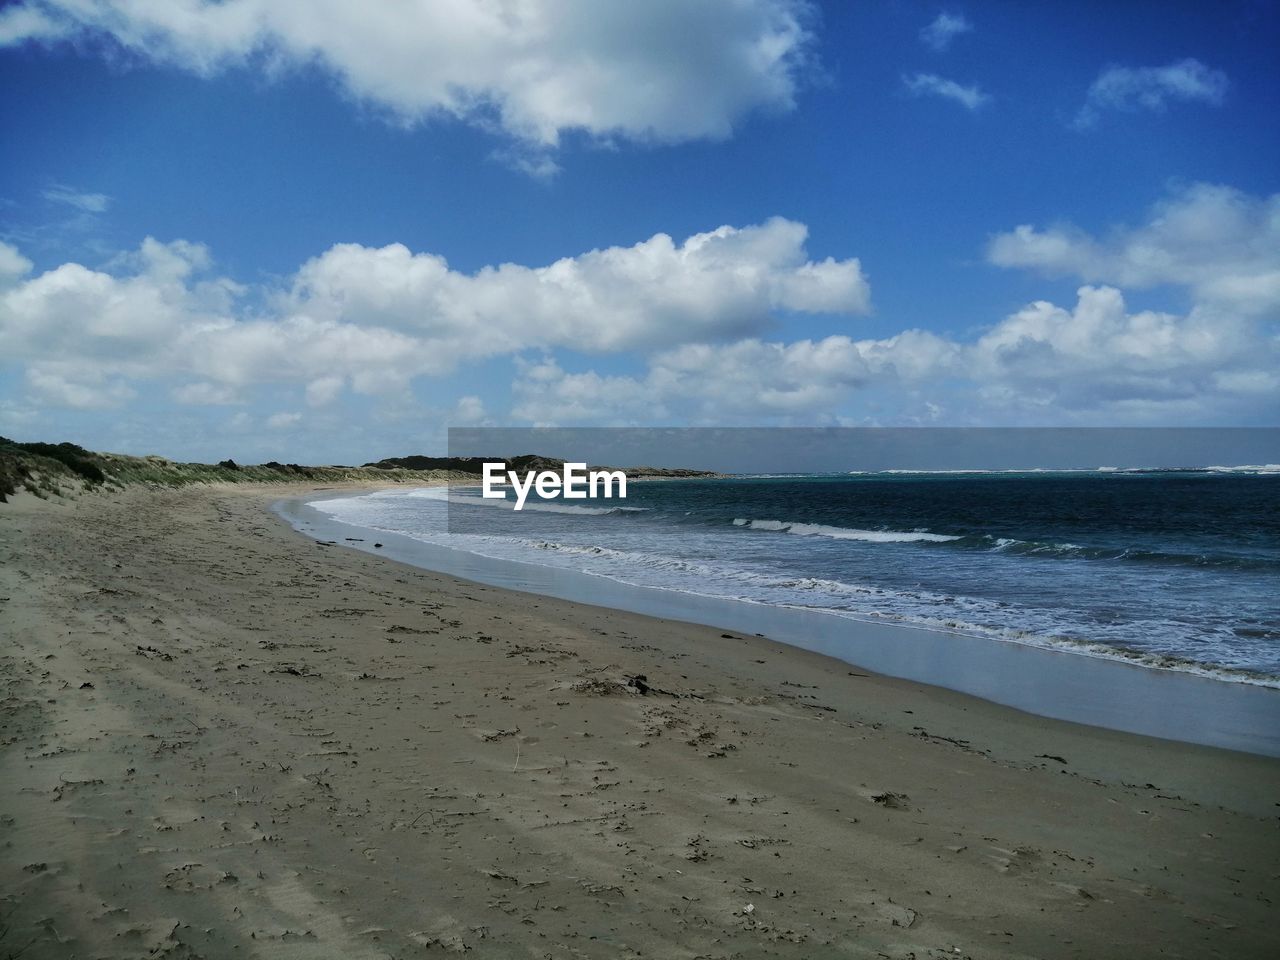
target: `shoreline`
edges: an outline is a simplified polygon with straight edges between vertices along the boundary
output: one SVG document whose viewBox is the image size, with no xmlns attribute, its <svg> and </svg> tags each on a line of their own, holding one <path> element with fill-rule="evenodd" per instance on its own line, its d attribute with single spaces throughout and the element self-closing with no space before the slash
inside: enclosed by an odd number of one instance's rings
<svg viewBox="0 0 1280 960">
<path fill-rule="evenodd" d="M 952 958 L 1266 957 L 1280 949 L 1274 924 L 1280 764 L 1274 759 L 1044 719 L 947 690 L 859 671 L 828 657 L 746 634 L 502 590 L 310 540 L 269 512 L 281 489 L 226 488 L 117 492 L 70 503 L 26 502 L 0 507 L 0 621 L 13 640 L 0 663 L 7 733 L 0 748 L 0 879 L 7 892 L 7 941 L 28 960 L 76 955 L 390 958 L 467 950 L 479 957 L 832 957 Z"/>
<path fill-rule="evenodd" d="M 969 630 L 856 614 L 841 610 L 822 608 L 809 608 L 792 604 L 772 604 L 746 598 L 729 598 L 718 595 L 686 591 L 690 595 L 715 600 L 727 599 L 739 603 L 756 604 L 768 607 L 818 612 L 873 626 L 898 626 L 909 630 L 1026 646 L 1050 652 L 1090 657 L 1144 669 L 1187 674 L 1214 681 L 1245 684 L 1280 691 L 1280 673 L 1269 673 L 1255 669 L 1193 660 L 1173 655 L 1159 654 L 1135 648 L 1109 645 L 1098 641 L 1057 637 L 1022 637 L 1003 634 L 999 631 L 984 632 L 976 628 Z M 996 471 L 964 470 L 940 472 L 962 474 L 1041 473 L 1054 472 L 1061 473 L 1100 472 L 1131 473 L 1188 472 L 1184 470 L 1168 471 L 1146 470 L 1098 470 L 1036 471 Z M 809 474 L 764 474 L 760 475 L 722 475 L 713 479 L 762 479 L 780 477 L 806 478 L 816 476 Z M 604 574 L 595 574 L 579 571 L 586 576 L 609 580 L 638 588 L 672 592 L 661 587 L 651 588 Z M 405 492 L 404 488 L 388 487 L 368 490 L 368 494 Z M 1264 469 L 1257 467 L 1221 468 L 1198 468 L 1207 472 Z M 310 502 L 352 495 L 351 491 L 310 498 Z M 888 474 L 939 474 L 939 471 L 897 471 L 879 471 Z M 689 478 L 642 477 L 637 482 L 677 479 L 708 479 L 704 477 Z M 459 484 L 452 481 L 425 484 L 420 488 L 445 485 L 451 489 Z M 279 507 L 293 498 L 284 498 L 272 508 L 283 517 Z M 476 555 L 500 563 L 507 561 L 484 554 Z M 352 526 L 360 526 L 331 518 L 326 521 Z M 478 491 L 480 486 L 467 486 Z M 1280 713 L 1275 718 L 1280 725 Z M 510 561 L 517 564 L 525 561 Z M 1275 749 L 1280 751 L 1280 742 Z"/>
<path fill-rule="evenodd" d="M 307 505 L 323 497 L 282 498 L 271 507 L 278 517 L 310 536 L 367 553 L 376 552 L 364 540 L 381 540 L 377 554 L 430 571 L 536 595 L 766 636 L 795 648 L 823 653 L 852 666 L 961 693 L 1040 716 L 1147 736 L 1280 757 L 1280 690 L 1273 685 L 1213 675 L 1207 666 L 1204 672 L 1006 639 L 854 617 L 638 585 L 586 572 L 486 556 L 337 520 Z M 342 531 L 363 531 L 370 536 L 352 539 Z"/>
</svg>

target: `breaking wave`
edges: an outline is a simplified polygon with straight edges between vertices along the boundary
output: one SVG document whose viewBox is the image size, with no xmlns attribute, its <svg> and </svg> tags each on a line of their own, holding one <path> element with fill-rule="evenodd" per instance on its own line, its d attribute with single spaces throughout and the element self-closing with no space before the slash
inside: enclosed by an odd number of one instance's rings
<svg viewBox="0 0 1280 960">
<path fill-rule="evenodd" d="M 737 518 L 732 522 L 736 526 L 756 530 L 782 532 L 800 536 L 817 536 L 835 539 L 885 543 L 931 542 L 947 542 L 961 539 L 961 537 L 938 534 L 922 531 L 864 530 L 818 524 Z"/>
</svg>

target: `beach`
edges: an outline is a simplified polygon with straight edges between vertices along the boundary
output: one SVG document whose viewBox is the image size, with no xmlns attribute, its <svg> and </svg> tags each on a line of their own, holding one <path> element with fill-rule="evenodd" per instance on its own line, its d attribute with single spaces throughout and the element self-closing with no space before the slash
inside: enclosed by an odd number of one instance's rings
<svg viewBox="0 0 1280 960">
<path fill-rule="evenodd" d="M 755 635 L 518 593 L 430 572 L 297 533 L 270 510 L 288 490 L 246 485 L 91 494 L 66 503 L 21 496 L 0 507 L 0 675 L 5 683 L 0 780 L 3 904 L 0 951 L 24 957 L 405 957 L 467 952 L 479 957 L 858 957 L 925 958 L 1271 957 L 1279 954 L 1280 760 L 1037 717 L 945 689 L 892 678 Z"/>
</svg>

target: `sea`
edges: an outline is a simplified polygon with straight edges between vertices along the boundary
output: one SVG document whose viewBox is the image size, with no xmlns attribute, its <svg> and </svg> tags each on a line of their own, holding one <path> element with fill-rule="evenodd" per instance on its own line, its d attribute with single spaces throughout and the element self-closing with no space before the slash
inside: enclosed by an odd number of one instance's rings
<svg viewBox="0 0 1280 960">
<path fill-rule="evenodd" d="M 514 500 L 483 499 L 478 485 L 396 490 L 316 500 L 309 506 L 340 522 L 488 557 L 553 567 L 639 586 L 756 604 L 801 608 L 851 620 L 903 624 L 949 634 L 1038 647 L 1280 688 L 1280 464 L 1179 470 L 877 472 L 630 481 L 626 500 L 550 500 L 513 510 Z"/>
</svg>

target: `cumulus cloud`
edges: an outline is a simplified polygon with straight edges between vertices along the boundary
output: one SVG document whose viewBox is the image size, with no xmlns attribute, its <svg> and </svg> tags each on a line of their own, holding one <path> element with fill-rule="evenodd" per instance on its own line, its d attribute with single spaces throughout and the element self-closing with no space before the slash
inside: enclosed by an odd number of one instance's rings
<svg viewBox="0 0 1280 960">
<path fill-rule="evenodd" d="M 71 206 L 85 213 L 96 214 L 106 212 L 112 199 L 105 194 L 80 191 L 64 185 L 56 184 L 42 191 L 42 196 L 50 201 Z"/>
<path fill-rule="evenodd" d="M 989 261 L 999 266 L 1030 268 L 1051 276 L 1075 276 L 1087 282 L 1113 283 L 1126 288 L 1146 288 L 1165 284 L 1189 287 L 1198 301 L 1252 314 L 1280 311 L 1280 193 L 1265 197 L 1251 195 L 1226 186 L 1198 183 L 1173 192 L 1154 207 L 1147 222 L 1139 227 L 1119 227 L 1101 239 L 1069 224 L 1042 229 L 1027 224 L 993 237 L 986 251 Z"/>
<path fill-rule="evenodd" d="M 432 0 L 356 5 L 339 0 L 26 0 L 0 10 L 0 43 L 94 43 L 147 62 L 169 65 L 207 76 L 232 66 L 322 65 L 356 99 L 379 106 L 404 123 L 444 115 L 499 129 L 523 142 L 552 149 L 566 131 L 581 131 L 596 137 L 666 142 L 729 137 L 736 123 L 753 110 L 791 110 L 811 44 L 809 0 L 701 0 L 694 2 L 597 3 L 593 0 L 493 0 L 483 3 Z"/>
<path fill-rule="evenodd" d="M 658 394 L 648 382 L 632 376 L 606 376 L 596 372 L 568 373 L 554 360 L 548 359 L 535 363 L 517 361 L 518 376 L 512 386 L 514 417 L 538 425 L 585 423 L 597 425 L 629 425 L 666 420 L 670 415 L 667 405 L 678 398 Z"/>
<path fill-rule="evenodd" d="M 26 367 L 26 382 L 33 400 L 53 406 L 87 410 L 119 407 L 131 400 L 138 394 L 122 377 L 107 375 L 104 371 L 82 363 L 53 361 L 38 361 Z"/>
<path fill-rule="evenodd" d="M 950 100 L 959 104 L 971 111 L 977 110 L 992 99 L 976 85 L 965 86 L 955 81 L 932 74 L 918 73 L 902 78 L 904 85 L 908 91 L 917 96 L 924 95 L 935 96 Z"/>
<path fill-rule="evenodd" d="M 879 340 L 837 336 L 786 343 L 751 338 L 725 344 L 686 344 L 652 355 L 642 375 L 603 377 L 591 371 L 566 372 L 550 361 L 524 370 L 513 385 L 514 415 L 535 422 L 651 422 L 666 419 L 699 422 L 812 422 L 847 408 L 854 395 L 909 398 L 924 415 L 972 416 L 977 422 L 1205 422 L 1215 416 L 1255 418 L 1268 409 L 1280 415 L 1280 339 L 1273 322 L 1280 317 L 1280 194 L 1259 198 L 1225 186 L 1194 184 L 1170 193 L 1139 227 L 1119 227 L 1102 239 L 1070 226 L 1041 229 L 1026 225 L 994 237 L 987 250 L 991 263 L 1084 279 L 1073 306 L 1034 301 L 968 340 L 916 330 Z M 1130 309 L 1121 290 L 1111 284 L 1138 289 L 1170 284 L 1187 289 L 1192 305 L 1182 313 Z"/>
<path fill-rule="evenodd" d="M 725 345 L 691 345 L 655 355 L 643 375 L 601 375 L 595 371 L 567 372 L 553 360 L 523 365 L 512 385 L 514 417 L 537 424 L 603 423 L 619 425 L 671 421 L 717 423 L 773 421 L 795 417 L 804 420 L 827 412 L 886 371 L 872 355 L 891 346 L 887 341 L 856 341 L 840 335 L 820 339 L 781 343 L 750 339 Z"/>
<path fill-rule="evenodd" d="M 117 382 L 183 377 L 172 396 L 183 404 L 234 403 L 244 389 L 267 383 L 299 384 L 312 408 L 328 405 L 346 389 L 365 394 L 402 395 L 416 376 L 445 374 L 462 362 L 531 349 L 559 347 L 598 353 L 739 338 L 771 327 L 780 312 L 859 313 L 869 308 L 869 287 L 857 260 L 810 259 L 805 251 L 806 227 L 777 218 L 757 226 L 720 228 L 676 242 L 663 233 L 630 247 L 598 249 L 539 268 L 506 263 L 467 275 L 451 269 L 444 258 L 395 245 L 379 248 L 340 244 L 304 264 L 282 291 L 255 291 L 267 309 L 249 309 L 250 291 L 226 278 L 210 277 L 212 257 L 205 247 L 181 240 L 166 244 L 149 238 L 136 251 L 97 271 L 71 262 L 28 279 L 31 264 L 12 247 L 0 246 L 0 318 L 0 358 L 26 365 L 29 382 L 50 402 L 88 406 L 125 400 Z"/>
<path fill-rule="evenodd" d="M 973 25 L 961 14 L 956 14 L 941 12 L 934 20 L 920 31 L 921 42 L 935 51 L 942 52 L 949 48 L 952 41 L 958 36 L 973 30 Z"/>
<path fill-rule="evenodd" d="M 513 385 L 514 416 L 537 423 L 690 421 L 695 422 L 812 422 L 841 409 L 860 390 L 917 398 L 919 409 L 931 417 L 940 409 L 969 411 L 988 421 L 1061 422 L 1096 416 L 1102 423 L 1118 417 L 1144 422 L 1180 415 L 1204 416 L 1210 410 L 1274 402 L 1280 377 L 1280 338 L 1250 319 L 1200 306 L 1183 315 L 1128 310 L 1120 290 L 1085 285 L 1070 309 L 1039 300 L 1012 314 L 969 342 L 917 330 L 878 340 L 854 340 L 844 335 L 785 343 L 750 340 L 724 345 L 687 345 L 655 355 L 641 376 L 602 376 L 592 371 L 568 373 L 551 361 L 525 367 Z"/>
<path fill-rule="evenodd" d="M 483 424 L 486 419 L 486 410 L 483 402 L 478 396 L 468 395 L 459 398 L 449 418 L 449 423 L 455 425 L 464 425 Z"/>
<path fill-rule="evenodd" d="M 7 288 L 23 278 L 32 270 L 33 264 L 15 247 L 0 240 L 0 290 Z"/>
<path fill-rule="evenodd" d="M 1226 74 L 1219 70 L 1212 69 L 1194 58 L 1187 58 L 1161 67 L 1134 67 L 1112 66 L 1102 71 L 1088 91 L 1086 102 L 1075 118 L 1075 126 L 1084 130 L 1097 124 L 1103 111 L 1113 110 L 1131 113 L 1141 111 L 1164 112 L 1169 104 L 1175 102 L 1198 103 L 1219 107 L 1224 100 L 1229 84 Z"/>
<path fill-rule="evenodd" d="M 306 402 L 313 407 L 322 407 L 333 403 L 343 392 L 346 383 L 342 376 L 321 376 L 306 384 L 305 393 Z"/>
<path fill-rule="evenodd" d="M 698 344 L 684 346 L 658 356 L 653 366 L 654 386 L 696 398 L 704 418 L 719 404 L 750 415 L 804 415 L 834 407 L 845 392 L 887 378 L 910 382 L 933 373 L 951 362 L 954 347 L 935 335 L 921 331 L 912 331 L 880 340 L 855 340 L 840 334 L 817 340 L 807 339 L 785 344 L 764 342 L 754 339 L 724 346 Z"/>
<path fill-rule="evenodd" d="M 621 423 L 674 419 L 708 423 L 786 419 L 800 422 L 827 415 L 857 390 L 885 382 L 911 386 L 961 368 L 962 347 L 931 333 L 914 329 L 890 338 L 857 340 L 844 335 L 782 343 L 753 338 L 729 344 L 691 344 L 655 354 L 643 376 L 602 376 L 593 371 L 568 373 L 552 360 L 523 366 L 513 386 L 514 416 L 537 423 L 565 423 L 606 420 Z"/>
<path fill-rule="evenodd" d="M 806 226 L 776 217 L 761 225 L 741 228 L 727 226 L 689 237 L 680 244 L 664 233 L 632 246 L 595 250 L 539 268 L 504 263 L 469 275 L 452 270 L 441 256 L 412 252 L 399 243 L 380 248 L 340 244 L 302 266 L 281 309 L 294 316 L 386 327 L 433 344 L 433 366 L 440 371 L 465 358 L 493 355 L 537 346 L 564 346 L 591 353 L 654 347 L 692 339 L 711 340 L 742 336 L 770 326 L 777 312 L 858 313 L 869 309 L 869 287 L 857 259 L 812 261 L 805 252 Z"/>
<path fill-rule="evenodd" d="M 1275 369 L 1280 356 L 1280 345 L 1266 330 L 1241 317 L 1198 306 L 1184 316 L 1152 311 L 1127 312 L 1122 294 L 1115 288 L 1084 286 L 1072 310 L 1041 301 L 1027 306 L 985 333 L 969 351 L 968 362 L 990 397 L 1017 398 L 1018 403 L 1070 409 L 1104 409 L 1133 404 L 1186 406 L 1191 409 L 1218 394 L 1252 393 L 1243 379 L 1232 384 L 1223 374 L 1253 375 Z"/>
<path fill-rule="evenodd" d="M 415 378 L 445 375 L 466 364 L 509 355 L 518 363 L 511 414 L 534 423 L 809 422 L 840 415 L 856 397 L 905 398 L 930 416 L 969 409 L 978 421 L 1163 422 L 1280 412 L 1280 340 L 1272 323 L 1280 314 L 1280 195 L 1259 198 L 1226 187 L 1197 184 L 1171 193 L 1143 224 L 1096 237 L 1076 228 L 1023 226 L 993 238 L 987 256 L 996 264 L 1082 279 L 1075 304 L 1035 301 L 969 338 L 913 330 L 864 340 L 844 333 L 786 341 L 770 335 L 790 312 L 849 316 L 869 309 L 869 287 L 857 260 L 810 257 L 805 226 L 786 220 L 706 231 L 679 242 L 662 233 L 631 246 L 597 249 L 544 266 L 501 264 L 470 273 L 453 270 L 442 257 L 397 246 L 333 246 L 272 288 L 247 288 L 216 274 L 210 251 L 198 244 L 152 240 L 96 269 L 70 262 L 37 274 L 18 250 L 0 243 L 0 366 L 20 374 L 28 403 L 85 408 L 121 406 L 150 384 L 183 405 L 246 403 L 265 386 L 284 408 L 275 425 L 318 423 L 347 392 L 382 397 L 379 407 L 404 409 Z M 1192 305 L 1179 313 L 1134 309 L 1119 288 L 1185 287 Z M 469 394 L 448 414 L 457 424 L 505 417 Z M 640 373 L 603 373 L 590 369 L 590 355 L 620 355 Z M 317 413 L 303 420 L 302 402 Z"/>
</svg>

